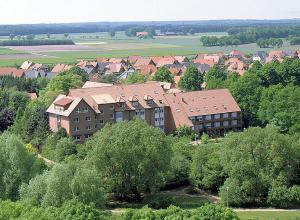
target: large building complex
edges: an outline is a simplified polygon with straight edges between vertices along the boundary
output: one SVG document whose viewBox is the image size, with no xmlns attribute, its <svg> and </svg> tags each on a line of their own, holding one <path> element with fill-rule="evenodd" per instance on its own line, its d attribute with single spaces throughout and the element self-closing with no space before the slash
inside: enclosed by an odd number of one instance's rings
<svg viewBox="0 0 300 220">
<path fill-rule="evenodd" d="M 48 109 L 50 127 L 54 132 L 62 127 L 78 142 L 83 142 L 107 123 L 115 123 L 139 117 L 147 121 L 147 123 L 162 130 L 167 133 L 171 133 L 177 128 L 185 125 L 191 127 L 195 132 L 200 134 L 204 132 L 213 135 L 222 135 L 226 132 L 233 130 L 237 130 L 241 128 L 241 111 L 238 105 L 230 93 L 227 89 L 211 90 L 190 92 L 170 93 L 158 82 L 147 82 L 149 83 L 126 85 L 115 85 L 97 88 L 90 88 L 74 89 L 69 91 L 68 95 L 59 95 Z"/>
</svg>

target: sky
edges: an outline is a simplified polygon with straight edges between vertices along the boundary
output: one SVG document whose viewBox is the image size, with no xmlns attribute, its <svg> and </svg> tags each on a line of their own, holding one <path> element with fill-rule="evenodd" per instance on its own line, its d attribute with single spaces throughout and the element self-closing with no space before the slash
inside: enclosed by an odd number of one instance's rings
<svg viewBox="0 0 300 220">
<path fill-rule="evenodd" d="M 195 20 L 241 19 L 277 19 L 300 18 L 300 0 L 205 0 L 0 0 L 0 6 L 1 10 L 0 17 L 0 24 L 24 24 L 47 23 L 95 22 L 108 21 L 162 21 Z"/>
</svg>

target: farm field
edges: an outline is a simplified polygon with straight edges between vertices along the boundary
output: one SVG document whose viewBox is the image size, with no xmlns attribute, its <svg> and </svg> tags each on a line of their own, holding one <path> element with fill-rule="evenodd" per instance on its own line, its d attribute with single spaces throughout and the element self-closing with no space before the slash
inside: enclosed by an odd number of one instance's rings
<svg viewBox="0 0 300 220">
<path fill-rule="evenodd" d="M 239 217 L 242 219 L 240 220 L 295 220 L 300 219 L 300 211 L 241 211 L 237 212 Z"/>
<path fill-rule="evenodd" d="M 12 66 L 19 65 L 24 61 L 29 59 L 36 62 L 41 62 L 46 64 L 63 63 L 75 63 L 81 59 L 94 59 L 98 57 L 126 57 L 130 55 L 152 56 L 159 55 L 194 55 L 198 53 L 212 53 L 221 51 L 225 52 L 229 52 L 234 49 L 240 50 L 246 53 L 253 53 L 261 49 L 255 44 L 249 44 L 237 46 L 221 47 L 204 47 L 199 40 L 202 35 L 209 36 L 214 35 L 223 36 L 228 33 L 213 33 L 197 34 L 193 36 L 167 36 L 157 37 L 154 39 L 144 39 L 130 38 L 125 35 L 124 32 L 118 32 L 115 37 L 111 38 L 107 33 L 79 34 L 70 34 L 69 36 L 77 45 L 45 46 L 32 46 L 26 47 L 22 46 L 18 47 L 12 47 L 0 48 L 0 66 Z M 299 48 L 299 46 L 291 46 L 285 43 L 282 50 L 293 51 Z M 57 39 L 66 38 L 62 35 L 52 35 L 49 37 Z M 37 35 L 37 39 L 48 38 L 44 35 Z M 265 49 L 269 51 L 273 49 Z"/>
</svg>

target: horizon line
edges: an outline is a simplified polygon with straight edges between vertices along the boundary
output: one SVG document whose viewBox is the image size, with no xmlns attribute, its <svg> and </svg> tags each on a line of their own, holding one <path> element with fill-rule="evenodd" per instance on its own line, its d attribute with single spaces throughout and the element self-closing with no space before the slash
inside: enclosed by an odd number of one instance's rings
<svg viewBox="0 0 300 220">
<path fill-rule="evenodd" d="M 10 23 L 12 24 L 6 23 L 0 24 L 0 26 L 8 26 L 27 25 L 48 25 L 67 24 L 75 24 L 94 23 L 142 23 L 153 22 L 157 23 L 162 22 L 206 22 L 210 21 L 214 22 L 231 21 L 288 21 L 299 20 L 300 22 L 300 17 L 296 18 L 279 18 L 274 19 L 266 18 L 258 19 L 248 18 L 250 19 L 245 18 L 241 19 L 237 18 L 214 19 L 203 19 L 189 20 L 191 19 L 183 20 L 144 20 L 134 21 L 130 20 L 126 21 L 84 21 L 64 22 L 56 22 L 50 23 L 52 22 L 34 23 Z"/>
</svg>

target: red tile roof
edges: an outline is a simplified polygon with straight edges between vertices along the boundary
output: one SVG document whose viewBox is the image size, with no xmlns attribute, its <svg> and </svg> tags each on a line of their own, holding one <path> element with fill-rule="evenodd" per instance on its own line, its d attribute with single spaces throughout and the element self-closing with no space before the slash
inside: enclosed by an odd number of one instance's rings
<svg viewBox="0 0 300 220">
<path fill-rule="evenodd" d="M 148 65 L 155 65 L 155 64 L 151 58 L 146 58 L 142 57 L 138 59 L 137 60 L 134 65 L 136 67 Z"/>
<path fill-rule="evenodd" d="M 70 105 L 73 101 L 73 99 L 68 98 L 64 97 L 66 98 L 62 98 L 54 102 L 55 105 L 62 106 L 64 107 Z"/>
<path fill-rule="evenodd" d="M 65 64 L 59 64 L 55 65 L 51 72 L 55 73 L 59 73 L 70 70 L 73 66 Z"/>
<path fill-rule="evenodd" d="M 139 70 L 141 74 L 146 75 L 154 75 L 157 71 L 157 69 L 155 65 L 151 64 L 150 65 L 146 65 L 140 66 L 136 69 Z"/>
<path fill-rule="evenodd" d="M 23 77 L 25 74 L 24 70 L 22 70 L 14 68 L 6 67 L 2 67 L 4 68 L 0 68 L 0 75 L 10 75 L 16 77 Z"/>
<path fill-rule="evenodd" d="M 132 55 L 134 56 L 129 56 L 128 59 L 127 59 L 130 64 L 135 64 L 138 59 L 142 58 L 142 56 Z"/>
<path fill-rule="evenodd" d="M 206 64 L 210 66 L 211 67 L 212 67 L 216 64 L 215 63 L 213 59 L 211 59 L 198 58 L 194 60 L 194 63 L 202 64 Z"/>
<path fill-rule="evenodd" d="M 165 65 L 175 64 L 179 62 L 173 57 L 165 57 L 161 59 L 160 59 L 158 63 L 155 65 L 159 68 L 160 67 L 166 66 Z"/>
<path fill-rule="evenodd" d="M 164 95 L 170 107 L 175 123 L 177 127 L 184 125 L 192 126 L 191 120 L 188 118 L 190 117 L 216 114 L 232 112 L 240 112 L 241 110 L 236 102 L 230 93 L 228 89 L 220 89 L 216 90 L 209 90 L 190 92 L 181 93 L 173 94 L 166 94 Z"/>
<path fill-rule="evenodd" d="M 97 58 L 97 62 L 101 63 L 104 62 L 108 62 L 109 60 L 109 58 Z"/>
<path fill-rule="evenodd" d="M 230 52 L 230 55 L 233 56 L 238 56 L 245 57 L 245 55 L 242 51 L 236 50 L 234 50 Z"/>
</svg>

